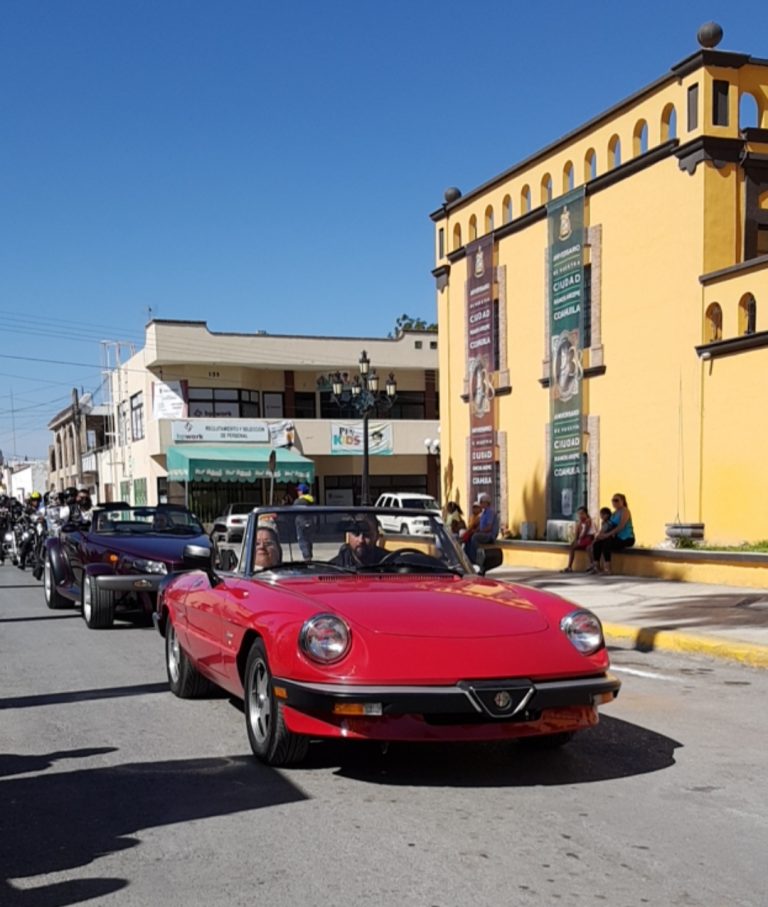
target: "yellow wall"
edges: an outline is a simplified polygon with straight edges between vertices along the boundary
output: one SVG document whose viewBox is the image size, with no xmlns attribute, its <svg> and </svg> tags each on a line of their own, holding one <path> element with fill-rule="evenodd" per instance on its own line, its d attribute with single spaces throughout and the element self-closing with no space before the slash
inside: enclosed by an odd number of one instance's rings
<svg viewBox="0 0 768 907">
<path fill-rule="evenodd" d="M 753 292 L 758 304 L 757 332 L 768 329 L 768 263 L 759 264 L 753 272 L 726 276 L 710 285 L 702 275 L 739 264 L 744 257 L 744 174 L 737 163 L 700 161 L 692 174 L 680 168 L 677 156 L 671 154 L 642 169 L 627 168 L 611 186 L 588 181 L 586 225 L 602 228 L 598 281 L 605 374 L 584 379 L 583 412 L 599 419 L 598 503 L 608 505 L 614 492 L 627 494 L 639 544 L 656 545 L 664 539 L 666 522 L 705 522 L 707 540 L 721 544 L 768 537 L 765 509 L 768 480 L 762 477 L 768 430 L 761 403 L 768 349 L 755 349 L 703 363 L 696 352 L 704 337 L 704 313 L 710 300 L 722 302 L 725 337 L 737 336 L 737 304 L 744 292 Z M 649 151 L 664 141 L 662 118 L 671 103 L 676 107 L 678 147 L 703 136 L 739 142 L 739 99 L 744 91 L 760 99 L 762 128 L 768 128 L 768 67 L 752 64 L 736 68 L 708 66 L 657 86 L 509 171 L 434 215 L 436 231 L 445 230 L 446 255 L 435 263 L 450 268 L 447 287 L 438 292 L 443 493 L 466 506 L 469 406 L 461 400 L 466 375 L 465 294 L 467 258 L 458 257 L 469 240 L 470 218 L 476 219 L 479 237 L 485 233 L 487 207 L 493 207 L 495 233 L 504 224 L 503 198 L 512 197 L 514 222 L 521 216 L 520 197 L 523 186 L 530 186 L 533 210 L 542 205 L 541 182 L 551 175 L 554 199 L 564 192 L 563 169 L 571 161 L 577 187 L 585 182 L 584 159 L 588 149 L 596 149 L 599 176 L 611 169 L 608 150 L 612 136 L 620 137 L 624 165 L 640 152 L 633 138 L 639 120 L 647 121 Z M 540 536 L 546 521 L 547 426 L 549 421 L 549 390 L 541 386 L 547 312 L 547 219 L 533 217 L 533 222 L 495 240 L 496 263 L 505 277 L 507 332 L 505 338 L 512 393 L 495 399 L 497 431 L 506 434 L 507 454 L 501 520 L 515 532 L 523 521 L 537 522 Z M 730 81 L 728 126 L 712 125 L 712 80 Z M 687 130 L 688 87 L 699 85 L 698 124 Z M 454 249 L 454 225 L 461 226 L 462 247 Z"/>
</svg>

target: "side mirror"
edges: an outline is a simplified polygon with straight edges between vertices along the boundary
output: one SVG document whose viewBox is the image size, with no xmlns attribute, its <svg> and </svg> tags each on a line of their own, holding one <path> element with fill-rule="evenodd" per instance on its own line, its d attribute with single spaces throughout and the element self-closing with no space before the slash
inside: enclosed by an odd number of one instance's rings
<svg viewBox="0 0 768 907">
<path fill-rule="evenodd" d="M 215 573 L 213 569 L 213 553 L 211 549 L 205 546 L 192 544 L 188 544 L 183 548 L 182 562 L 185 570 L 200 570 L 206 573 L 213 587 L 221 581 Z"/>
</svg>

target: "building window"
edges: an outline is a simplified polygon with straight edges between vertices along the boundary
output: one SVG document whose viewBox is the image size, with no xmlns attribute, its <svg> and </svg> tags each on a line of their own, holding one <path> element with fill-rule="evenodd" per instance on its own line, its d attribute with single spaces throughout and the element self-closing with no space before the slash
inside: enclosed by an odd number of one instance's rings
<svg viewBox="0 0 768 907">
<path fill-rule="evenodd" d="M 462 235 L 461 228 L 460 224 L 455 224 L 453 230 L 453 251 L 460 249 L 462 245 Z"/>
<path fill-rule="evenodd" d="M 688 131 L 692 131 L 698 128 L 698 106 L 699 88 L 698 83 L 688 87 L 687 100 L 687 125 Z"/>
<path fill-rule="evenodd" d="M 485 211 L 485 233 L 489 233 L 493 231 L 494 227 L 494 212 L 493 207 L 489 205 Z"/>
<path fill-rule="evenodd" d="M 137 441 L 144 438 L 143 392 L 139 392 L 130 398 L 131 424 L 131 436 L 133 441 Z"/>
<path fill-rule="evenodd" d="M 718 341 L 722 339 L 722 310 L 720 305 L 715 302 L 710 305 L 706 311 L 706 318 L 704 343 L 706 343 Z"/>
<path fill-rule="evenodd" d="M 392 419 L 405 419 L 422 420 L 426 418 L 425 395 L 424 391 L 398 391 L 393 406 L 388 414 L 382 412 L 381 416 L 387 416 Z"/>
<path fill-rule="evenodd" d="M 584 178 L 585 182 L 595 179 L 597 175 L 597 163 L 596 154 L 593 149 L 589 149 L 585 156 L 584 169 Z"/>
<path fill-rule="evenodd" d="M 512 196 L 506 195 L 503 200 L 502 205 L 503 215 L 503 223 L 510 223 L 513 218 Z"/>
<path fill-rule="evenodd" d="M 758 127 L 760 122 L 760 110 L 758 102 L 755 96 L 745 91 L 741 96 L 739 102 L 739 130 Z"/>
<path fill-rule="evenodd" d="M 575 181 L 574 172 L 574 168 L 572 162 L 568 161 L 564 167 L 563 176 L 563 193 L 573 190 Z"/>
<path fill-rule="evenodd" d="M 131 500 L 130 493 L 131 485 L 130 481 L 124 480 L 120 482 L 120 501 L 130 504 Z"/>
<path fill-rule="evenodd" d="M 219 388 L 207 388 L 197 387 L 189 389 L 189 414 L 191 418 L 208 418 L 212 417 L 225 418 L 256 418 L 260 416 L 259 391 Z"/>
<path fill-rule="evenodd" d="M 442 259 L 445 253 L 444 244 L 445 236 L 444 229 L 440 228 L 438 232 L 438 258 Z"/>
<path fill-rule="evenodd" d="M 475 215 L 471 215 L 469 222 L 469 242 L 473 241 L 477 239 L 477 219 Z"/>
<path fill-rule="evenodd" d="M 437 341 L 430 341 L 429 346 L 430 350 L 435 350 L 439 347 Z"/>
<path fill-rule="evenodd" d="M 721 80 L 714 80 L 713 85 L 713 104 L 712 119 L 713 125 L 722 126 L 728 126 L 729 122 L 728 102 L 729 98 L 729 82 Z"/>
<path fill-rule="evenodd" d="M 756 332 L 756 302 L 754 296 L 747 294 L 742 299 L 739 304 L 739 333 L 742 335 L 748 335 Z"/>
<path fill-rule="evenodd" d="M 609 140 L 608 153 L 610 166 L 615 169 L 621 165 L 621 143 L 620 139 L 616 134 Z"/>
<path fill-rule="evenodd" d="M 530 212 L 531 208 L 531 195 L 529 186 L 525 185 L 521 192 L 521 210 L 523 214 Z"/>
<path fill-rule="evenodd" d="M 552 180 L 550 174 L 545 174 L 541 183 L 541 204 L 546 204 L 552 201 L 553 193 Z"/>
<path fill-rule="evenodd" d="M 312 419 L 316 418 L 317 411 L 316 396 L 314 392 L 297 392 L 294 396 L 294 402 L 295 418 Z"/>
<path fill-rule="evenodd" d="M 637 123 L 633 132 L 633 156 L 638 156 L 647 152 L 648 148 L 648 127 L 645 120 L 639 120 Z"/>
<path fill-rule="evenodd" d="M 134 505 L 139 506 L 147 504 L 147 482 L 146 478 L 134 479 L 133 483 Z"/>
<path fill-rule="evenodd" d="M 283 392 L 263 392 L 264 418 L 283 418 L 284 413 L 283 400 Z"/>
<path fill-rule="evenodd" d="M 677 138 L 677 134 L 676 111 L 674 105 L 670 103 L 666 105 L 662 112 L 661 123 L 661 141 L 663 142 Z"/>
</svg>

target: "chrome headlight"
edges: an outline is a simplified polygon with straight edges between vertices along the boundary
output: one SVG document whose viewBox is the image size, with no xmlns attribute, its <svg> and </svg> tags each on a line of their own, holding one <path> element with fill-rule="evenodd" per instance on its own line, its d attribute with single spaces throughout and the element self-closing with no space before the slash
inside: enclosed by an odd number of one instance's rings
<svg viewBox="0 0 768 907">
<path fill-rule="evenodd" d="M 168 572 L 166 564 L 163 562 L 144 559 L 135 559 L 132 566 L 137 572 L 152 574 L 160 574 L 164 575 Z"/>
<path fill-rule="evenodd" d="M 604 643 L 602 628 L 600 621 L 594 614 L 585 610 L 577 610 L 566 615 L 561 621 L 560 627 L 573 645 L 581 654 L 591 655 L 603 647 Z"/>
<path fill-rule="evenodd" d="M 299 645 L 302 651 L 311 659 L 321 663 L 328 664 L 340 660 L 348 651 L 351 639 L 351 632 L 343 620 L 333 614 L 318 614 L 306 621 L 303 626 L 299 638 Z"/>
<path fill-rule="evenodd" d="M 7 542 L 12 542 L 14 538 L 14 536 L 12 532 L 6 532 L 4 536 L 4 541 Z"/>
</svg>

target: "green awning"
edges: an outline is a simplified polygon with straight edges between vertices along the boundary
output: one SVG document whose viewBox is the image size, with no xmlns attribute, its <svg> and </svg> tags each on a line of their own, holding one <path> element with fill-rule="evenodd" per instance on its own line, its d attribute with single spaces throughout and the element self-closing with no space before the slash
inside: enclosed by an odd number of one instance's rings
<svg viewBox="0 0 768 907">
<path fill-rule="evenodd" d="M 186 445 L 170 446 L 167 450 L 167 470 L 169 480 L 188 482 L 251 482 L 263 478 L 271 478 L 272 474 L 269 469 L 269 459 L 272 448 L 256 446 L 202 446 Z M 275 448 L 276 462 L 274 480 L 280 482 L 312 482 L 314 478 L 314 462 L 293 450 L 286 448 Z"/>
</svg>

